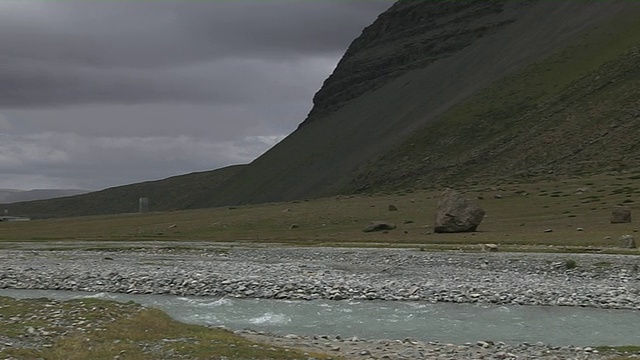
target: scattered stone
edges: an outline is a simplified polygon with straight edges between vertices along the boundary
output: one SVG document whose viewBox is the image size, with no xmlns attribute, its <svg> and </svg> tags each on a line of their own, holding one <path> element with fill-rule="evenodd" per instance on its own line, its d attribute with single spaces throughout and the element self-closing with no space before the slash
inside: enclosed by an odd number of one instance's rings
<svg viewBox="0 0 640 360">
<path fill-rule="evenodd" d="M 299 228 L 299 225 L 297 224 L 293 224 L 288 228 L 291 229 L 295 229 Z"/>
<path fill-rule="evenodd" d="M 580 227 L 576 228 L 576 231 L 581 232 L 585 231 L 584 230 L 584 228 Z"/>
<path fill-rule="evenodd" d="M 398 211 L 398 207 L 395 205 L 392 204 L 388 205 L 388 211 Z"/>
<path fill-rule="evenodd" d="M 544 233 L 552 233 L 553 231 L 553 229 L 546 229 L 545 228 Z"/>
<path fill-rule="evenodd" d="M 622 248 L 630 249 L 634 249 L 637 247 L 636 244 L 635 237 L 631 235 L 624 235 L 619 238 L 619 247 Z"/>
<path fill-rule="evenodd" d="M 117 252 L 117 262 L 103 262 L 105 252 L 79 250 L 47 251 L 47 256 L 35 256 L 33 251 L 6 249 L 0 252 L 0 288 L 67 290 L 99 292 L 193 296 L 272 298 L 293 300 L 334 299 L 441 302 L 507 305 L 566 306 L 640 310 L 639 273 L 631 270 L 637 259 L 626 255 L 586 254 L 575 255 L 581 264 L 577 269 L 566 271 L 566 254 L 507 253 L 485 254 L 454 252 L 420 252 L 407 249 L 366 249 L 271 247 L 234 247 L 215 252 L 209 243 L 192 242 L 193 252 L 160 253 L 153 246 L 134 251 L 108 250 Z M 410 339 L 388 340 L 357 340 L 346 334 L 344 341 L 332 336 L 307 337 L 295 335 L 277 337 L 255 332 L 246 334 L 284 341 L 278 345 L 297 344 L 308 345 L 307 349 L 323 349 L 335 356 L 349 359 L 384 358 L 396 360 L 417 359 L 469 360 L 474 359 L 554 359 L 599 360 L 607 358 L 586 347 L 580 349 L 569 346 L 556 347 L 539 343 L 510 345 L 485 339 L 479 344 L 474 341 L 464 346 Z M 35 334 L 26 336 L 14 344 L 39 339 L 46 334 L 39 326 L 34 326 Z M 5 321 L 25 323 L 26 319 L 6 316 Z M 84 319 L 75 319 L 72 326 L 83 326 Z M 0 352 L 3 344 L 10 339 L 0 339 Z M 20 329 L 27 335 L 28 324 Z M 331 347 L 339 347 L 338 351 L 330 352 Z M 358 355 L 364 351 L 370 351 L 368 355 Z"/>
<path fill-rule="evenodd" d="M 631 221 L 631 208 L 628 206 L 617 206 L 613 208 L 610 222 L 613 224 L 628 223 L 632 222 Z"/>
<path fill-rule="evenodd" d="M 169 226 L 168 229 L 173 229 L 178 227 L 178 226 L 177 224 L 173 224 Z"/>
<path fill-rule="evenodd" d="M 498 252 L 499 248 L 500 247 L 496 244 L 490 243 L 486 244 L 482 244 L 481 247 L 482 251 L 487 252 Z"/>
<path fill-rule="evenodd" d="M 475 231 L 484 218 L 485 212 L 480 206 L 467 199 L 463 198 L 461 194 L 451 189 L 446 189 L 443 193 L 436 210 L 435 223 L 434 231 L 437 233 L 448 233 L 471 232 Z"/>
<path fill-rule="evenodd" d="M 367 226 L 361 231 L 366 232 L 387 231 L 396 229 L 397 227 L 395 224 L 383 221 L 374 221 L 367 225 Z"/>
</svg>

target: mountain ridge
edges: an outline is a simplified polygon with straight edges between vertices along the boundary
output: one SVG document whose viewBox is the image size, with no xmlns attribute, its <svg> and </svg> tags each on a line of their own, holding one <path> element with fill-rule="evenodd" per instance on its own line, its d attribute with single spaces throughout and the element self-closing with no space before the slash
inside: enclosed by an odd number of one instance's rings
<svg viewBox="0 0 640 360">
<path fill-rule="evenodd" d="M 0 203 L 8 203 L 28 201 L 42 200 L 78 195 L 90 192 L 89 190 L 75 189 L 36 189 L 28 190 L 6 189 L 0 189 Z"/>
</svg>

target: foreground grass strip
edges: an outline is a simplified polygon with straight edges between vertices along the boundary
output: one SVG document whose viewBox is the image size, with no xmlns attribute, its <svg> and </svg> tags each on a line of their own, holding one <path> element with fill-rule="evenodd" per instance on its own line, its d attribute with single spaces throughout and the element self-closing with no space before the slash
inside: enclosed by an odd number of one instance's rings
<svg viewBox="0 0 640 360">
<path fill-rule="evenodd" d="M 149 309 L 133 303 L 126 304 L 96 300 L 77 300 L 63 302 L 45 299 L 19 300 L 0 297 L 0 358 L 11 359 L 32 359 L 41 358 L 50 360 L 65 359 L 205 359 L 327 359 L 332 357 L 321 354 L 306 354 L 300 351 L 251 342 L 228 331 L 180 323 L 171 319 L 167 314 L 155 309 Z"/>
<path fill-rule="evenodd" d="M 612 354 L 611 360 L 626 360 L 637 359 L 640 355 L 640 346 L 619 346 L 615 347 L 605 346 L 600 346 L 595 348 L 601 353 L 604 354 Z"/>
</svg>

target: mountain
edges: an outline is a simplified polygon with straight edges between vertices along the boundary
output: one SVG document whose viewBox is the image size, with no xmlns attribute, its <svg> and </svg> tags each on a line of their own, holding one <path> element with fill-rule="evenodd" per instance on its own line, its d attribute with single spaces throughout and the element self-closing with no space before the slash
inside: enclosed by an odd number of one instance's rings
<svg viewBox="0 0 640 360">
<path fill-rule="evenodd" d="M 579 161 L 600 161 L 592 166 L 595 171 L 603 170 L 612 160 L 608 154 L 629 159 L 627 148 L 635 146 L 635 140 L 617 135 L 636 131 L 635 124 L 619 107 L 632 112 L 637 108 L 637 73 L 639 68 L 634 60 L 640 40 L 640 28 L 636 20 L 640 14 L 640 3 L 628 2 L 541 1 L 399 1 L 383 14 L 352 43 L 335 70 L 315 96 L 313 110 L 296 131 L 246 168 L 214 198 L 202 199 L 200 206 L 277 201 L 401 187 L 431 186 L 484 176 L 505 177 L 577 167 L 574 152 L 583 149 Z M 615 141 L 621 142 L 611 152 L 606 146 Z M 614 123 L 620 124 L 615 132 L 608 127 Z M 600 97 L 612 101 L 600 103 Z"/>
<path fill-rule="evenodd" d="M 351 193 L 422 187 L 461 186 L 468 182 L 535 181 L 547 178 L 631 170 L 640 166 L 640 52 L 640 2 L 627 1 L 399 1 L 383 13 L 354 40 L 332 74 L 315 96 L 313 110 L 293 133 L 251 164 L 237 168 L 205 185 L 163 190 L 168 202 L 157 209 L 193 208 L 278 201 Z M 59 215 L 131 211 L 133 205 L 116 207 L 106 200 L 90 206 L 87 195 L 68 198 Z M 103 191 L 104 198 L 125 197 L 137 200 L 140 184 Z M 23 203 L 25 216 L 37 211 L 36 203 Z M 190 175 L 175 180 L 188 185 Z M 60 199 L 37 204 L 42 208 L 43 204 L 60 204 Z"/>
<path fill-rule="evenodd" d="M 8 203 L 28 201 L 49 199 L 83 194 L 88 192 L 87 190 L 71 189 L 38 189 L 25 191 L 12 189 L 0 189 L 0 203 Z"/>
<path fill-rule="evenodd" d="M 139 208 L 139 198 L 144 197 L 148 198 L 150 211 L 168 211 L 188 208 L 204 194 L 215 191 L 217 186 L 236 174 L 244 166 L 238 165 L 211 171 L 193 173 L 172 177 L 166 179 L 121 186 L 75 196 L 56 199 L 25 202 L 1 205 L 4 208 L 9 210 L 10 214 L 40 218 L 93 215 L 137 212 Z"/>
</svg>

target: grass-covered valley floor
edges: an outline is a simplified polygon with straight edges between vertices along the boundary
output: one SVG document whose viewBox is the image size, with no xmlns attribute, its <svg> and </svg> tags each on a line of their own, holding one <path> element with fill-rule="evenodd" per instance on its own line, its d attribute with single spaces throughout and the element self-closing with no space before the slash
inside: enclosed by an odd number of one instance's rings
<svg viewBox="0 0 640 360">
<path fill-rule="evenodd" d="M 476 233 L 434 234 L 432 230 L 434 216 L 440 190 L 426 190 L 408 189 L 391 193 L 345 196 L 269 204 L 182 211 L 51 219 L 25 222 L 0 223 L 0 247 L 11 248 L 29 244 L 46 248 L 56 248 L 56 241 L 78 240 L 78 246 L 91 247 L 91 242 L 100 247 L 127 247 L 127 242 L 144 240 L 153 241 L 160 245 L 165 241 L 193 241 L 298 245 L 305 246 L 359 246 L 420 247 L 426 250 L 476 250 L 479 243 L 498 243 L 504 251 L 577 252 L 591 251 L 633 253 L 638 251 L 617 249 L 617 238 L 624 234 L 633 234 L 640 229 L 636 222 L 625 224 L 610 224 L 611 209 L 617 205 L 628 205 L 633 209 L 637 207 L 640 190 L 640 172 L 628 172 L 535 183 L 476 184 L 462 190 L 468 198 L 476 200 L 488 213 Z M 399 227 L 391 232 L 365 233 L 361 230 L 370 222 L 383 220 L 394 223 Z M 395 205 L 399 211 L 389 211 L 389 205 Z"/>
</svg>

